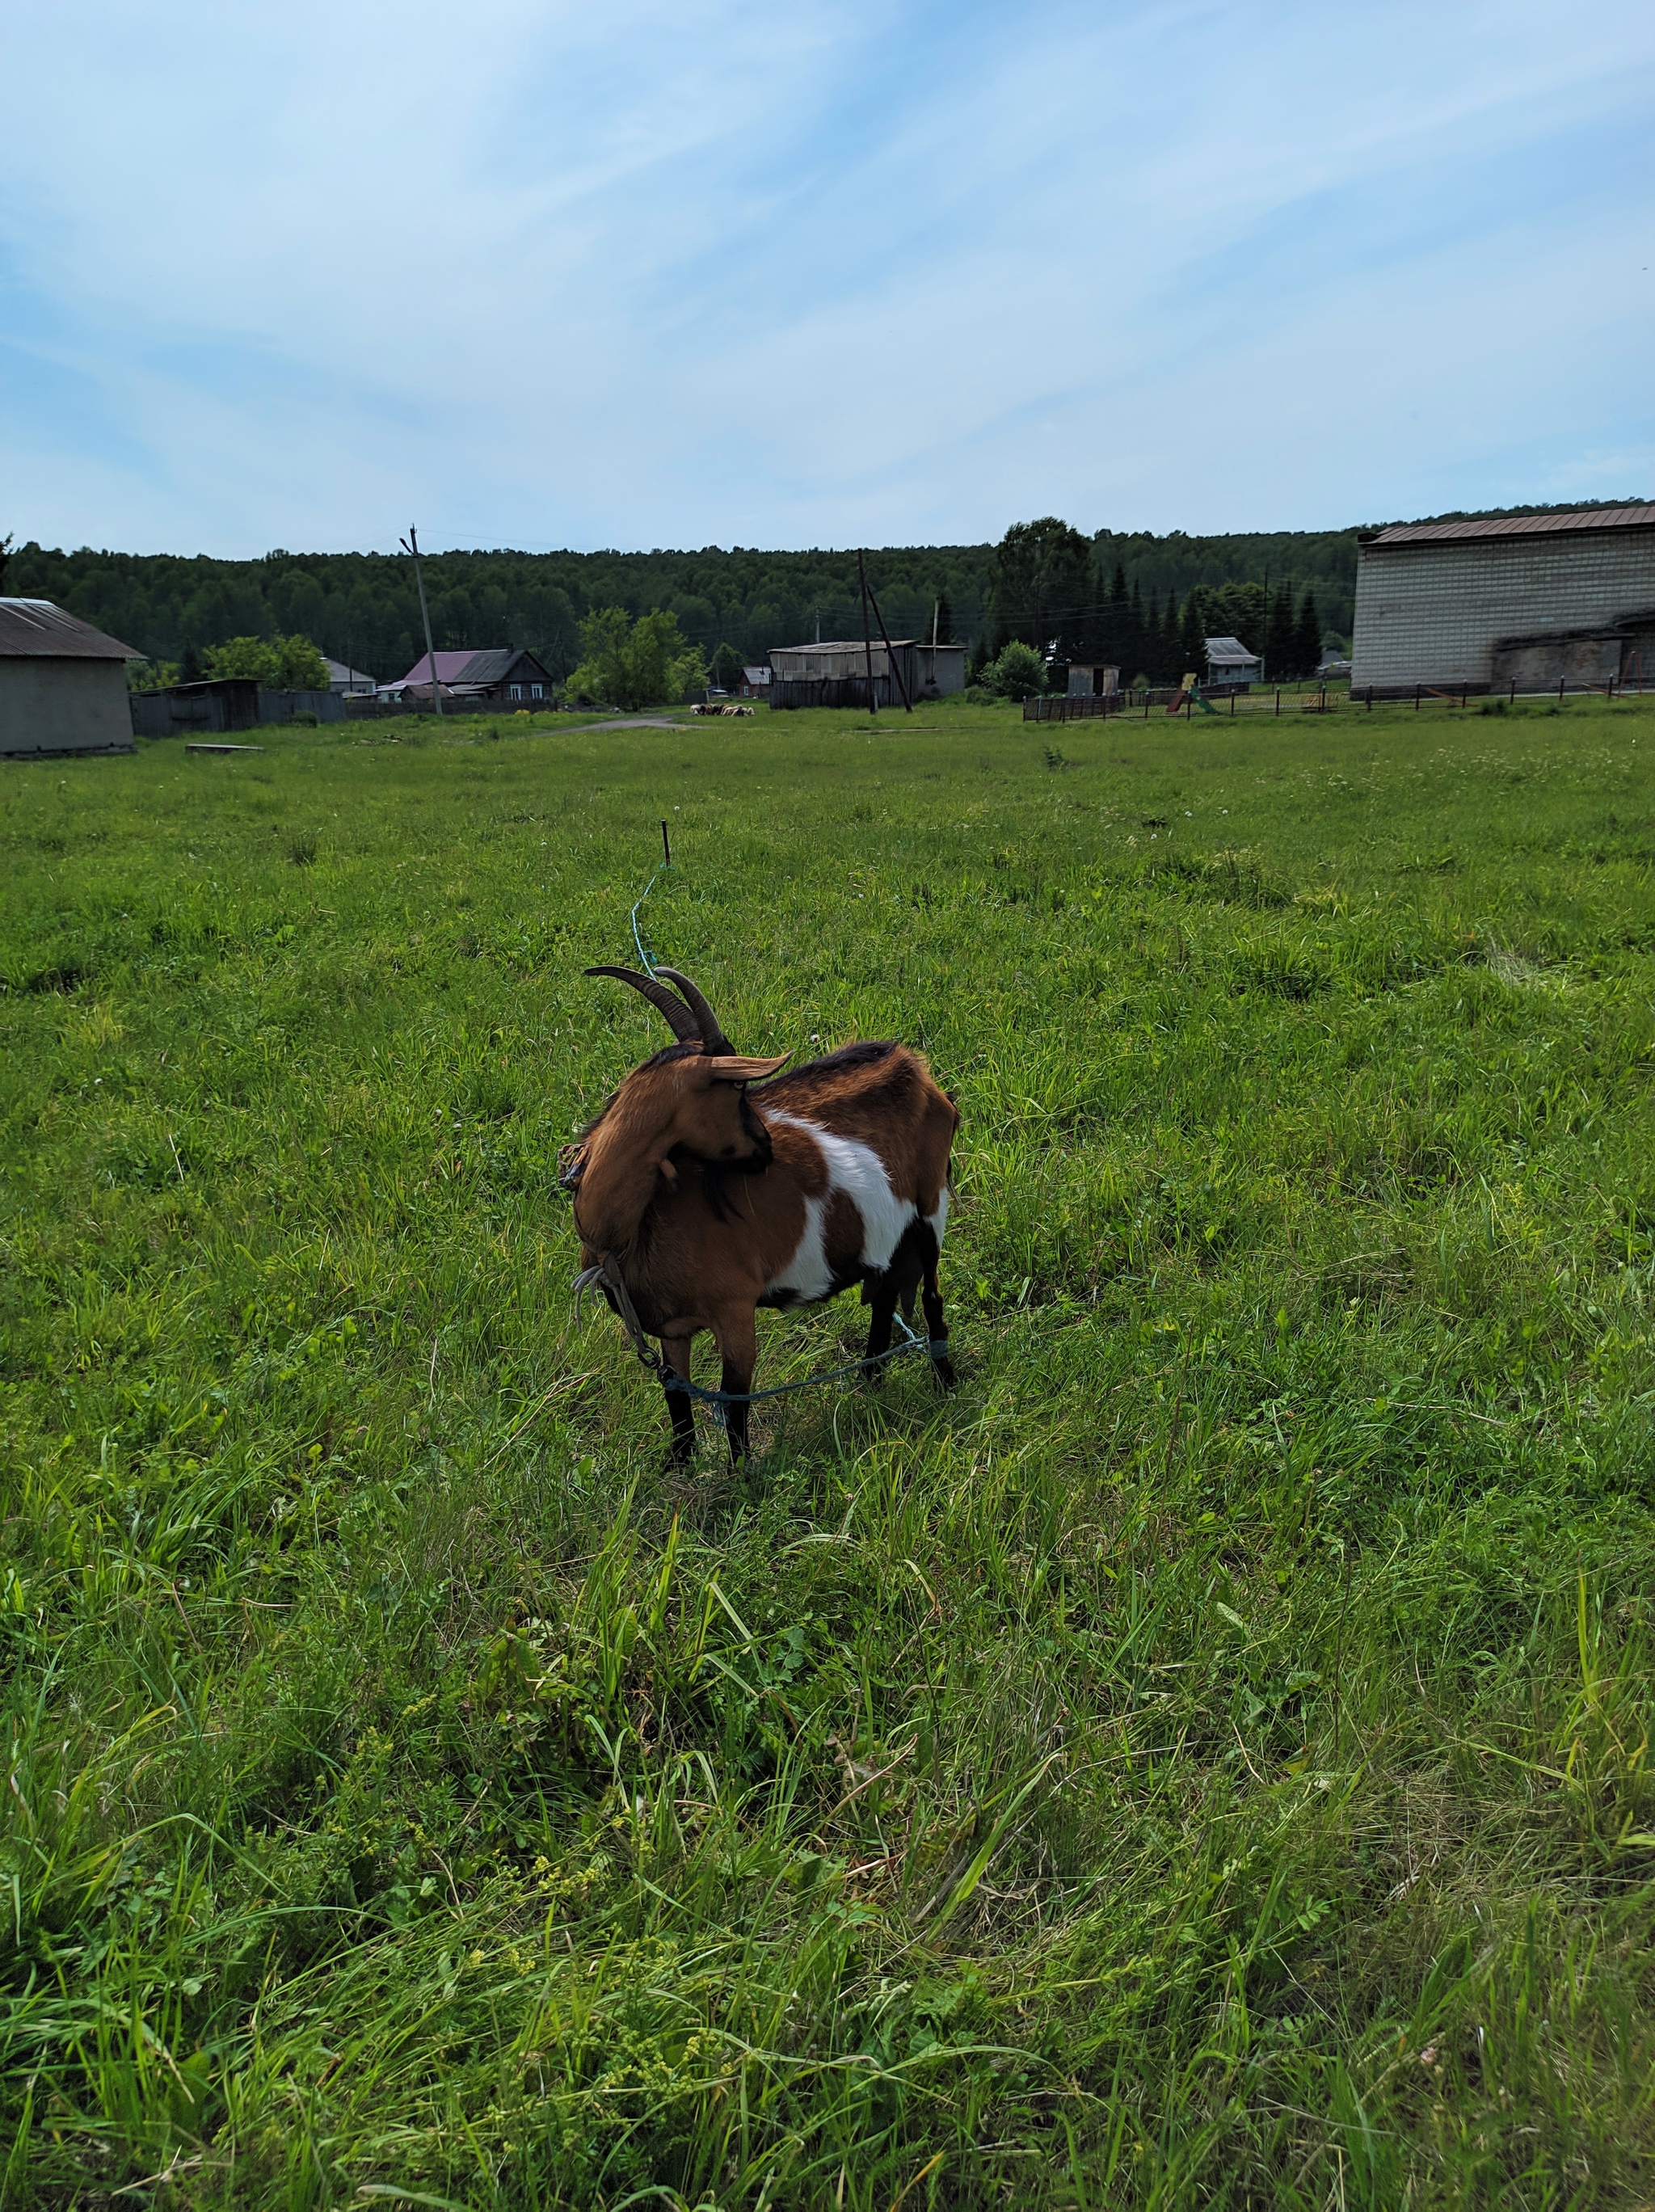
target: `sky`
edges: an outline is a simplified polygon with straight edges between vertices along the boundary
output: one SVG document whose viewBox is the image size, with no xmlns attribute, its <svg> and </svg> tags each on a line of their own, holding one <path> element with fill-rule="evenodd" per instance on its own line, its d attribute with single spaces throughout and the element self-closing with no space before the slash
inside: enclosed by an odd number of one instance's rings
<svg viewBox="0 0 1655 2212">
<path fill-rule="evenodd" d="M 1655 495 L 1655 13 L 1644 0 L 1113 0 L 864 5 L 862 0 L 60 0 L 7 13 L 0 62 L 10 96 L 0 198 L 0 532 L 43 543 L 246 557 L 270 550 L 391 549 L 412 520 L 426 545 L 577 549 L 979 543 L 1052 512 L 1086 531 L 1328 528 L 1467 507 Z"/>
</svg>

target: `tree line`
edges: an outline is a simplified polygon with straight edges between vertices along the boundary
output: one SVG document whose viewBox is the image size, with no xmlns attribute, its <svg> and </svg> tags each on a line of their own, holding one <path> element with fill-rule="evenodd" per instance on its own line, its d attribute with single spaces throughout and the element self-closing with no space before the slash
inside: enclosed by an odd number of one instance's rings
<svg viewBox="0 0 1655 2212">
<path fill-rule="evenodd" d="M 441 649 L 525 645 L 561 680 L 583 660 L 582 623 L 597 610 L 672 613 L 682 637 L 726 678 L 782 644 L 863 635 L 855 550 L 786 553 L 712 547 L 696 551 L 545 553 L 476 550 L 426 556 L 425 570 L 435 644 Z M 425 647 L 411 563 L 403 555 L 271 553 L 252 562 L 50 548 L 29 542 L 11 553 L 7 590 L 54 600 L 156 661 L 205 668 L 209 650 L 235 639 L 307 637 L 328 654 L 386 682 L 410 672 Z M 1143 639 L 1163 629 L 1169 592 L 1183 608 L 1192 591 L 1292 576 L 1299 587 L 1310 583 L 1331 631 L 1348 634 L 1354 608 L 1355 532 L 1202 538 L 1105 532 L 1088 540 L 1093 589 L 1122 572 L 1144 609 Z M 868 554 L 869 577 L 892 635 L 948 638 L 993 651 L 1022 624 L 1002 584 L 1001 547 L 985 544 L 882 549 Z"/>
<path fill-rule="evenodd" d="M 1309 598 L 1322 626 L 1322 641 L 1348 644 L 1354 620 L 1357 530 L 1213 534 L 1079 532 L 1049 518 L 1009 530 L 999 544 L 888 548 L 868 553 L 868 574 L 893 635 L 926 637 L 943 609 L 954 639 L 992 657 L 1015 635 L 1083 648 L 1133 674 L 1182 675 L 1195 623 L 1237 635 L 1277 671 L 1288 617 L 1297 636 Z M 425 556 L 434 640 L 440 648 L 527 646 L 561 679 L 582 661 L 581 623 L 599 609 L 672 613 L 684 641 L 728 675 L 783 644 L 862 635 L 855 550 L 782 552 L 713 546 L 698 550 L 530 554 L 506 550 L 458 551 Z M 52 599 L 159 661 L 204 665 L 208 649 L 236 639 L 301 636 L 384 682 L 409 672 L 424 645 L 411 562 L 404 555 L 271 552 L 251 562 L 44 547 L 0 543 L 0 574 L 9 593 Z M 1033 598 L 1027 591 L 1030 533 L 1045 547 Z M 1175 602 L 1179 650 L 1168 647 L 1168 601 Z M 1128 611 L 1121 612 L 1116 581 L 1125 576 Z"/>
<path fill-rule="evenodd" d="M 1169 583 L 1164 593 L 1130 574 L 1124 558 L 1115 558 L 1112 570 L 1097 539 L 1088 539 L 1058 518 L 1049 517 L 1009 529 L 997 548 L 991 597 L 993 631 L 979 641 L 970 671 L 975 681 L 1015 643 L 1027 644 L 1057 670 L 1073 661 L 1107 663 L 1118 668 L 1124 683 L 1176 684 L 1187 672 L 1205 677 L 1207 638 L 1231 635 L 1263 660 L 1268 677 L 1288 681 L 1312 674 L 1329 641 L 1344 642 L 1338 632 L 1325 629 L 1313 582 L 1300 587 L 1279 572 L 1273 589 L 1268 577 L 1193 584 L 1182 593 Z"/>
</svg>

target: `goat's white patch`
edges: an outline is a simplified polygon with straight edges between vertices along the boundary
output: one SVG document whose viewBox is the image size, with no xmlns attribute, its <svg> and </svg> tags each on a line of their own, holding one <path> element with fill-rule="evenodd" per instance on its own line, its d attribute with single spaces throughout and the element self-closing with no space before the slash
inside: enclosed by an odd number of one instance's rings
<svg viewBox="0 0 1655 2212">
<path fill-rule="evenodd" d="M 832 1273 L 826 1257 L 824 1234 L 825 1200 L 806 1197 L 803 1200 L 806 1216 L 805 1228 L 797 1248 L 786 1267 L 766 1285 L 766 1295 L 790 1292 L 801 1303 L 813 1303 L 827 1297 L 832 1287 Z"/>
<path fill-rule="evenodd" d="M 860 1266 L 876 1271 L 888 1267 L 906 1227 L 918 1216 L 917 1206 L 895 1195 L 882 1162 L 870 1146 L 771 1108 L 766 1119 L 803 1131 L 821 1147 L 828 1176 L 828 1190 L 820 1200 L 805 1199 L 806 1226 L 799 1245 L 786 1268 L 766 1286 L 769 1295 L 790 1290 L 803 1302 L 819 1300 L 829 1294 L 833 1279 L 825 1249 L 824 1222 L 828 1204 L 834 1194 L 841 1191 L 854 1202 L 863 1225 Z M 937 1217 L 932 1217 L 934 1225 L 946 1215 L 946 1193 Z"/>
</svg>

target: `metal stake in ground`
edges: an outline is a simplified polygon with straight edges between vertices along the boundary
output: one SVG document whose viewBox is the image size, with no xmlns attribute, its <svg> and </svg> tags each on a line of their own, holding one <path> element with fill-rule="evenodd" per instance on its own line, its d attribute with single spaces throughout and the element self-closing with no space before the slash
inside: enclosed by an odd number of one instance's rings
<svg viewBox="0 0 1655 2212">
<path fill-rule="evenodd" d="M 413 560 L 433 686 L 435 710 L 440 719 L 443 714 L 440 686 L 435 664 L 431 628 L 423 584 L 416 530 L 410 525 L 409 537 L 400 541 Z"/>
</svg>

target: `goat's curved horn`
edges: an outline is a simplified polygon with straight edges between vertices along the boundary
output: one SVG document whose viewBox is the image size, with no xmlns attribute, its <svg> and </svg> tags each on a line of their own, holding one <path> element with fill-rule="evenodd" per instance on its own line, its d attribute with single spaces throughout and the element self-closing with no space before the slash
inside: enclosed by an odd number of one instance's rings
<svg viewBox="0 0 1655 2212">
<path fill-rule="evenodd" d="M 644 995 L 666 1019 L 678 1043 L 697 1041 L 702 1035 L 693 1013 L 669 989 L 649 976 L 619 966 L 600 965 L 589 968 L 584 973 L 588 976 L 609 976 L 626 982 Z"/>
<path fill-rule="evenodd" d="M 731 1055 L 735 1050 L 706 998 L 688 976 L 672 968 L 662 966 L 657 973 L 676 984 L 697 1021 L 706 1051 L 710 1055 Z"/>
</svg>

